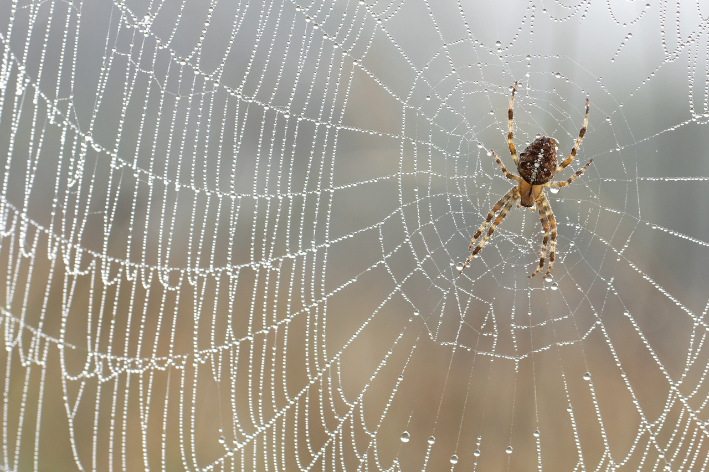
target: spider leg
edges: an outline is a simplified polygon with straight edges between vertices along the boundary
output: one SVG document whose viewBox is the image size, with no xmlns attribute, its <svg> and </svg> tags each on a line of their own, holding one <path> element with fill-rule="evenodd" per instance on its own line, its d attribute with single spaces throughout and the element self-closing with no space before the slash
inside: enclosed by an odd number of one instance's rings
<svg viewBox="0 0 709 472">
<path fill-rule="evenodd" d="M 570 156 L 563 161 L 556 169 L 556 173 L 560 171 L 566 167 L 571 163 L 575 156 L 586 131 L 588 122 L 589 105 L 589 101 L 587 98 L 586 103 L 586 112 L 583 127 L 580 129 L 578 137 L 572 149 Z"/>
<path fill-rule="evenodd" d="M 509 129 L 508 134 L 508 143 L 510 152 L 514 162 L 517 167 L 518 165 L 518 158 L 515 147 L 513 143 L 513 100 L 517 85 L 517 82 L 515 82 L 510 99 L 509 103 L 508 116 Z"/>
<path fill-rule="evenodd" d="M 499 225 L 511 208 L 514 203 L 519 197 L 519 192 L 517 187 L 515 186 L 496 203 L 488 215 L 485 221 L 476 232 L 469 246 L 469 251 L 477 242 L 477 246 L 472 254 L 468 257 L 460 271 L 461 274 L 463 270 L 482 248 L 490 238 L 495 229 Z M 501 209 L 499 216 L 491 224 L 487 234 L 480 241 L 477 241 L 487 224 L 491 221 L 496 212 L 500 210 Z"/>
<path fill-rule="evenodd" d="M 517 199 L 519 195 L 513 195 L 513 197 L 509 198 L 505 205 L 500 212 L 498 216 L 490 226 L 487 234 L 479 241 L 477 246 L 471 255 L 470 259 L 478 253 L 489 240 L 497 226 L 499 225 L 508 213 Z"/>
<path fill-rule="evenodd" d="M 566 186 L 570 184 L 586 170 L 592 162 L 592 158 L 585 166 L 575 173 L 572 177 L 565 181 L 551 182 L 544 184 L 545 187 L 550 187 L 561 188 Z"/>
<path fill-rule="evenodd" d="M 491 150 L 494 157 L 497 163 L 500 167 L 504 175 L 509 179 L 517 181 L 522 181 L 522 178 L 516 175 L 510 173 L 506 168 L 500 159 L 499 159 L 494 150 Z"/>
<path fill-rule="evenodd" d="M 508 200 L 514 196 L 517 187 L 513 187 L 509 192 L 499 199 L 487 216 L 485 221 L 483 222 L 474 235 L 469 246 L 469 250 L 471 250 L 475 243 L 482 233 L 484 229 L 492 219 L 495 214 L 499 211 Z M 516 200 L 518 197 L 513 198 Z"/>
<path fill-rule="evenodd" d="M 549 239 L 549 222 L 545 208 L 545 203 L 546 199 L 541 192 L 540 197 L 537 201 L 537 206 L 539 215 L 544 232 L 544 236 L 542 245 L 542 249 L 539 264 L 537 268 L 532 274 L 528 276 L 530 278 L 534 276 L 543 268 L 545 260 L 546 252 L 547 247 Z M 555 225 L 554 226 L 554 239 L 556 235 Z"/>
<path fill-rule="evenodd" d="M 557 236 L 557 227 L 555 217 L 551 208 L 548 200 L 544 194 L 542 193 L 544 211 L 549 223 L 551 230 L 551 236 L 549 258 L 549 263 L 545 278 L 549 275 L 553 266 L 555 258 L 555 251 Z"/>
</svg>

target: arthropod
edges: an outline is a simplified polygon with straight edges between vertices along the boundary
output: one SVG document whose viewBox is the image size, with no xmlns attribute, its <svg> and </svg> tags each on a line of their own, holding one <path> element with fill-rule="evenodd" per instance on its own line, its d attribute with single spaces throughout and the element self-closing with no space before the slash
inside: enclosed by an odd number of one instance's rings
<svg viewBox="0 0 709 472">
<path fill-rule="evenodd" d="M 583 125 L 569 156 L 561 164 L 557 165 L 556 152 L 556 140 L 545 136 L 537 137 L 518 157 L 513 141 L 513 104 L 517 83 L 513 87 L 509 103 L 508 118 L 509 127 L 508 138 L 509 149 L 519 175 L 510 174 L 493 149 L 491 150 L 495 160 L 506 177 L 518 183 L 496 203 L 474 235 L 468 250 L 475 248 L 463 265 L 460 272 L 464 269 L 489 240 L 496 228 L 506 216 L 518 198 L 522 206 L 532 208 L 536 205 L 544 232 L 541 255 L 538 268 L 528 277 L 536 275 L 544 266 L 547 248 L 549 245 L 549 264 L 545 277 L 549 275 L 554 263 L 557 234 L 556 220 L 544 192 L 545 186 L 559 189 L 570 184 L 586 170 L 591 163 L 592 159 L 566 181 L 550 182 L 554 175 L 568 166 L 574 159 L 587 128 L 589 108 L 589 99 L 586 100 L 586 111 Z M 487 225 L 490 225 L 484 237 L 480 238 Z M 493 221 L 495 214 L 499 215 Z"/>
</svg>

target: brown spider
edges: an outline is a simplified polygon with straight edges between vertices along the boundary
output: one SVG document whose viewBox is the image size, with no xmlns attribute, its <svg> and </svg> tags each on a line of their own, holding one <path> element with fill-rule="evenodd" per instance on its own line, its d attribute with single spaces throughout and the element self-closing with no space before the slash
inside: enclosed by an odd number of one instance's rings
<svg viewBox="0 0 709 472">
<path fill-rule="evenodd" d="M 551 227 L 551 236 L 549 264 L 545 277 L 549 276 L 554 262 L 557 232 L 555 218 L 543 190 L 544 187 L 560 188 L 569 184 L 586 170 L 591 163 L 592 159 L 581 169 L 566 181 L 550 182 L 554 175 L 569 165 L 574 158 L 587 128 L 589 107 L 588 98 L 586 102 L 586 112 L 583 126 L 573 147 L 570 156 L 557 166 L 555 145 L 556 141 L 552 138 L 543 136 L 536 139 L 518 157 L 513 142 L 513 101 L 517 85 L 515 82 L 510 100 L 508 114 L 509 129 L 508 138 L 509 149 L 520 176 L 510 174 L 492 149 L 493 156 L 507 178 L 519 182 L 495 204 L 484 222 L 473 236 L 469 249 L 475 248 L 462 267 L 460 273 L 488 241 L 496 228 L 506 216 L 516 200 L 520 199 L 521 205 L 532 209 L 536 203 L 544 233 L 541 256 L 538 268 L 529 277 L 536 275 L 544 266 L 546 251 L 549 240 L 549 231 Z M 478 240 L 484 230 L 498 211 L 500 212 L 482 239 Z"/>
</svg>

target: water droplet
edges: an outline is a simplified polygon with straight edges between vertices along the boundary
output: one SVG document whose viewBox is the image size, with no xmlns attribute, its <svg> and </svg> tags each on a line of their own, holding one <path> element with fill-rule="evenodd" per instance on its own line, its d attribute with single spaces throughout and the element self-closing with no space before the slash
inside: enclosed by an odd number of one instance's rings
<svg viewBox="0 0 709 472">
<path fill-rule="evenodd" d="M 435 443 L 435 438 L 434 436 L 430 436 L 428 439 L 428 443 L 432 445 L 433 444 Z"/>
<path fill-rule="evenodd" d="M 474 452 L 474 456 L 479 457 L 481 454 L 480 450 L 478 449 L 477 448 Z"/>
<path fill-rule="evenodd" d="M 513 450 L 512 446 L 508 446 L 506 449 L 506 453 L 509 454 L 510 454 L 514 451 Z"/>
<path fill-rule="evenodd" d="M 540 432 L 539 430 L 535 430 L 533 434 L 535 436 L 533 437 L 538 437 L 540 436 Z"/>
<path fill-rule="evenodd" d="M 555 291 L 558 290 L 558 284 L 555 282 L 550 285 L 550 289 Z"/>
<path fill-rule="evenodd" d="M 560 189 L 556 187 L 550 187 L 550 189 L 549 189 L 552 194 L 556 194 L 559 193 Z"/>
<path fill-rule="evenodd" d="M 555 75 L 556 78 L 560 78 L 561 77 L 561 73 L 560 72 L 556 72 Z"/>
<path fill-rule="evenodd" d="M 591 379 L 591 374 L 588 372 L 587 372 L 583 375 L 583 379 L 588 381 L 589 380 Z"/>
<path fill-rule="evenodd" d="M 405 443 L 409 442 L 410 438 L 410 434 L 406 431 L 404 431 L 401 435 L 400 439 L 401 441 L 401 442 Z"/>
<path fill-rule="evenodd" d="M 431 100 L 431 96 L 429 95 L 427 95 L 426 98 L 426 100 Z"/>
<path fill-rule="evenodd" d="M 569 406 L 568 408 L 567 406 L 567 412 L 571 413 L 573 410 L 572 411 L 572 407 Z"/>
<path fill-rule="evenodd" d="M 544 280 L 547 282 L 552 282 L 553 280 L 551 276 L 549 275 L 547 275 Z"/>
<path fill-rule="evenodd" d="M 451 464 L 457 464 L 458 462 L 458 456 L 454 454 L 454 455 L 451 456 L 450 461 Z"/>
</svg>

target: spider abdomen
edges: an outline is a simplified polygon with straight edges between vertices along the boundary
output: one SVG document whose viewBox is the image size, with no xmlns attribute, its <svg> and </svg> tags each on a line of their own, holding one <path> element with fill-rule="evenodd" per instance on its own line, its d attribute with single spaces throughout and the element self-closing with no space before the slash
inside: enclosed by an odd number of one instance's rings
<svg viewBox="0 0 709 472">
<path fill-rule="evenodd" d="M 551 180 L 555 173 L 557 165 L 555 144 L 556 146 L 556 141 L 552 138 L 543 136 L 536 139 L 520 154 L 518 166 L 519 175 L 527 182 L 532 185 L 541 185 Z"/>
</svg>

